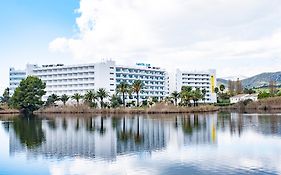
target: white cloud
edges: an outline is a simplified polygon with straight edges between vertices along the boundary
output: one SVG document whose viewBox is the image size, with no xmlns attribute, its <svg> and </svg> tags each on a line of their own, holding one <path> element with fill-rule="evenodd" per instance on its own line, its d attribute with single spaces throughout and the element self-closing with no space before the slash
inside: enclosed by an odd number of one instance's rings
<svg viewBox="0 0 281 175">
<path fill-rule="evenodd" d="M 281 2 L 278 0 L 257 0 L 204 0 L 80 0 L 80 8 L 75 11 L 80 14 L 76 21 L 78 32 L 71 38 L 60 37 L 51 42 L 49 46 L 51 51 L 57 51 L 65 53 L 71 53 L 76 59 L 80 60 L 95 61 L 95 59 L 108 58 L 113 58 L 120 63 L 140 61 L 145 61 L 165 67 L 196 69 L 217 68 L 219 74 L 233 75 L 238 74 L 242 74 L 246 75 L 253 74 L 263 71 L 277 71 L 281 64 L 280 58 L 281 52 L 281 24 L 280 20 L 281 14 Z"/>
</svg>

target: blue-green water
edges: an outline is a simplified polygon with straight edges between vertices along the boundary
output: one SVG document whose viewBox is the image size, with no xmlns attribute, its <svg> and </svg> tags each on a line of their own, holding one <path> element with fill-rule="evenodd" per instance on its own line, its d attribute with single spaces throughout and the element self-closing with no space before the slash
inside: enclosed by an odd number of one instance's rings
<svg viewBox="0 0 281 175">
<path fill-rule="evenodd" d="M 14 117 L 0 116 L 0 174 L 34 174 L 38 175 L 51 174 L 57 175 L 64 174 L 99 174 L 103 175 L 112 174 L 116 175 L 123 174 L 155 175 L 166 174 L 178 175 L 185 174 L 281 174 L 281 115 L 271 115 L 227 113 L 215 113 L 214 114 L 166 115 L 103 116 L 87 116 L 63 115 L 28 117 Z"/>
</svg>

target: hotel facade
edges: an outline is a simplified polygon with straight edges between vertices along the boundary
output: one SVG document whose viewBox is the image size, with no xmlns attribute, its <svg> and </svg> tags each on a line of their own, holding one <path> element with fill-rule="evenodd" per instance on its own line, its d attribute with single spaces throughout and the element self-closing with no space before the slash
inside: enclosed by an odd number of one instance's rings
<svg viewBox="0 0 281 175">
<path fill-rule="evenodd" d="M 205 89 L 206 90 L 205 99 L 204 97 L 206 103 L 213 103 L 217 102 L 217 97 L 215 92 L 216 82 L 216 72 L 215 70 L 197 71 L 182 71 L 178 69 L 177 68 L 176 77 L 176 91 L 181 91 L 181 88 L 184 86 L 188 86 L 193 88 L 194 89 L 198 88 L 201 90 Z M 203 101 L 204 100 L 199 101 L 202 103 Z"/>
<path fill-rule="evenodd" d="M 25 70 L 15 70 L 14 68 L 10 68 L 10 94 L 12 95 L 15 89 L 19 84 L 21 80 L 25 78 L 29 75 L 33 75 L 38 77 L 46 83 L 46 95 L 43 96 L 43 100 L 47 99 L 49 95 L 54 94 L 60 96 L 64 94 L 71 96 L 76 93 L 83 95 L 90 90 L 97 90 L 100 88 L 104 88 L 112 95 L 116 93 L 116 88 L 121 82 L 125 82 L 131 85 L 136 80 L 141 80 L 145 85 L 140 94 L 140 101 L 150 98 L 156 97 L 160 100 L 162 100 L 169 95 L 172 90 L 180 91 L 182 86 L 190 86 L 194 88 L 198 87 L 202 88 L 206 88 L 207 92 L 206 97 L 206 102 L 213 103 L 217 101 L 213 91 L 216 84 L 215 71 L 207 72 L 200 72 L 191 74 L 188 77 L 188 73 L 177 70 L 175 85 L 171 86 L 171 75 L 164 69 L 159 67 L 155 67 L 149 64 L 139 63 L 133 66 L 125 65 L 116 65 L 115 61 L 108 60 L 103 62 L 90 64 L 70 65 L 57 64 L 43 65 L 41 66 L 28 64 Z M 137 98 L 135 93 L 130 96 L 126 96 L 127 100 L 133 100 Z M 193 76 L 200 77 L 191 79 Z"/>
</svg>

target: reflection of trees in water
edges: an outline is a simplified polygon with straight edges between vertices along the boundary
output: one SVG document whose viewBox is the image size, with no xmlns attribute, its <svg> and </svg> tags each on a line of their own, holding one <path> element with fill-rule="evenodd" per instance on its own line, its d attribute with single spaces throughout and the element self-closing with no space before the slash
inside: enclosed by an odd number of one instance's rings
<svg viewBox="0 0 281 175">
<path fill-rule="evenodd" d="M 86 130 L 90 132 L 94 132 L 96 129 L 95 120 L 91 117 L 89 118 L 84 119 L 86 120 Z"/>
<path fill-rule="evenodd" d="M 142 135 L 140 135 L 140 123 L 139 119 L 140 121 L 139 116 L 137 116 L 137 132 L 134 137 L 134 140 L 136 144 L 140 144 L 141 143 L 143 139 Z"/>
<path fill-rule="evenodd" d="M 65 117 L 64 116 L 62 123 L 62 128 L 66 131 L 68 126 L 67 122 Z"/>
<path fill-rule="evenodd" d="M 199 121 L 198 114 L 194 114 L 194 127 L 196 130 L 200 130 L 201 126 L 201 122 L 200 124 Z"/>
<path fill-rule="evenodd" d="M 191 119 L 189 114 L 188 116 L 184 116 L 183 119 L 183 123 L 182 128 L 184 133 L 188 135 L 191 135 L 193 131 L 193 126 L 191 124 Z"/>
<path fill-rule="evenodd" d="M 30 117 L 22 117 L 14 118 L 13 123 L 13 129 L 16 135 L 20 140 L 21 143 L 29 148 L 34 148 L 40 146 L 45 140 L 45 135 L 42 129 L 42 120 L 38 119 L 34 117 L 28 116 Z"/>
<path fill-rule="evenodd" d="M 47 122 L 50 129 L 54 130 L 58 129 L 57 128 L 56 120 L 54 119 L 50 119 L 52 120 L 48 120 L 48 122 Z"/>
<path fill-rule="evenodd" d="M 117 132 L 119 133 L 117 134 L 120 140 L 125 142 L 125 141 L 129 140 L 129 139 L 131 136 L 131 132 L 127 132 L 126 129 L 126 119 L 127 118 L 123 117 L 122 122 L 122 128 L 121 132 Z"/>
<path fill-rule="evenodd" d="M 276 134 L 280 136 L 281 134 L 281 117 L 277 115 L 267 116 L 269 115 L 263 115 L 259 116 L 259 122 L 262 123 L 268 123 L 268 126 L 264 126 L 264 127 L 260 129 L 261 131 L 267 134 L 273 134 L 277 135 Z"/>
<path fill-rule="evenodd" d="M 126 142 L 127 143 L 132 141 L 136 144 L 138 144 L 142 143 L 144 138 L 143 139 L 143 134 L 141 133 L 140 124 L 140 117 L 139 116 L 135 117 L 130 118 L 128 125 L 129 125 L 129 129 L 127 125 L 128 120 L 126 120 L 126 117 L 123 117 L 121 122 L 115 121 L 116 123 L 121 125 L 119 130 L 118 124 L 117 127 L 117 136 L 122 142 Z M 134 129 L 134 124 L 136 121 L 136 127 L 134 131 L 133 127 Z"/>
<path fill-rule="evenodd" d="M 76 123 L 75 130 L 78 131 L 79 131 L 80 125 L 79 118 L 76 119 Z"/>
<path fill-rule="evenodd" d="M 2 122 L 3 127 L 6 132 L 8 133 L 10 129 L 10 122 L 9 121 L 6 121 Z"/>
<path fill-rule="evenodd" d="M 207 123 L 206 116 L 203 116 L 199 117 L 198 113 L 193 115 L 187 115 L 182 117 L 182 129 L 184 133 L 188 135 L 193 135 L 191 134 L 195 131 L 206 130 L 207 127 Z M 203 119 L 201 120 L 199 120 L 199 118 Z"/>
<path fill-rule="evenodd" d="M 273 114 L 274 115 L 254 115 L 256 114 L 248 115 L 244 115 L 240 113 L 221 112 L 217 114 L 217 124 L 218 128 L 221 128 L 223 132 L 224 131 L 228 128 L 231 134 L 236 134 L 236 133 L 240 136 L 242 135 L 243 131 L 243 130 L 251 128 L 264 134 L 277 134 L 281 135 L 280 131 L 281 119 L 280 117 Z"/>
<path fill-rule="evenodd" d="M 100 135 L 104 135 L 106 131 L 106 128 L 104 126 L 104 118 L 106 117 L 102 116 L 100 118 L 100 128 L 98 129 L 100 134 Z"/>
</svg>

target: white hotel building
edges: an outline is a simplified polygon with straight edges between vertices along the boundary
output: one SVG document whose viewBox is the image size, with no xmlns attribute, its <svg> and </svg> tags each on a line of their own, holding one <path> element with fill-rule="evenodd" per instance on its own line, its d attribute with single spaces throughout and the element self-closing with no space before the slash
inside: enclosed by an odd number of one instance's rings
<svg viewBox="0 0 281 175">
<path fill-rule="evenodd" d="M 12 67 L 12 68 L 9 69 L 9 90 L 10 96 L 14 93 L 15 89 L 19 86 L 21 80 L 25 78 L 26 78 L 26 71 L 24 70 L 16 70 L 16 69 Z"/>
<path fill-rule="evenodd" d="M 217 102 L 217 97 L 215 92 L 216 82 L 216 72 L 215 70 L 199 71 L 182 71 L 178 69 L 177 68 L 176 77 L 176 89 L 178 92 L 181 91 L 182 86 L 188 86 L 193 88 L 194 89 L 198 88 L 201 90 L 205 89 L 207 93 L 206 92 L 205 99 L 206 103 L 213 103 Z"/>
<path fill-rule="evenodd" d="M 17 87 L 22 79 L 29 75 L 33 75 L 38 77 L 46 83 L 46 95 L 42 97 L 45 101 L 49 95 L 56 94 L 60 96 L 64 94 L 71 96 L 75 93 L 85 94 L 88 90 L 97 90 L 100 88 L 105 88 L 111 95 L 115 93 L 115 90 L 118 84 L 122 82 L 127 82 L 128 84 L 132 84 L 134 80 L 142 80 L 145 86 L 140 95 L 140 99 L 146 99 L 149 97 L 158 97 L 159 100 L 164 98 L 168 93 L 166 87 L 167 87 L 166 76 L 166 71 L 157 67 L 150 66 L 149 64 L 138 64 L 135 66 L 126 66 L 116 65 L 114 61 L 108 61 L 104 62 L 91 64 L 71 65 L 56 64 L 39 66 L 35 65 L 27 65 L 26 71 L 20 71 L 22 76 L 19 78 L 15 79 L 16 77 L 13 73 L 17 71 L 10 68 L 10 87 L 14 89 Z M 134 94 L 131 98 L 137 98 Z"/>
<path fill-rule="evenodd" d="M 131 85 L 136 80 L 142 80 L 145 86 L 140 95 L 140 100 L 146 99 L 150 97 L 156 97 L 160 100 L 169 95 L 171 80 L 166 70 L 158 67 L 154 67 L 149 64 L 140 63 L 133 66 L 116 65 L 114 61 L 105 61 L 105 62 L 89 64 L 72 65 L 55 64 L 38 66 L 39 65 L 27 65 L 26 70 L 18 71 L 13 68 L 10 69 L 10 83 L 11 95 L 13 94 L 14 90 L 19 84 L 22 79 L 29 75 L 33 75 L 38 77 L 46 83 L 46 95 L 42 97 L 45 101 L 49 95 L 54 94 L 60 96 L 64 94 L 71 96 L 75 93 L 85 94 L 88 90 L 97 90 L 100 88 L 105 88 L 111 95 L 115 93 L 116 86 L 122 82 L 126 82 Z M 182 72 L 178 70 L 176 76 L 176 90 L 180 91 L 182 86 L 187 86 L 204 88 L 208 91 L 206 101 L 210 103 L 216 102 L 216 97 L 214 93 L 214 88 L 216 85 L 215 71 L 213 71 L 190 73 Z M 136 99 L 136 94 L 131 95 L 133 96 L 126 98 Z"/>
</svg>

